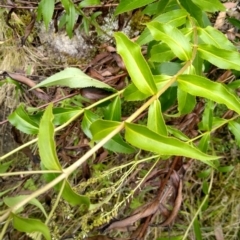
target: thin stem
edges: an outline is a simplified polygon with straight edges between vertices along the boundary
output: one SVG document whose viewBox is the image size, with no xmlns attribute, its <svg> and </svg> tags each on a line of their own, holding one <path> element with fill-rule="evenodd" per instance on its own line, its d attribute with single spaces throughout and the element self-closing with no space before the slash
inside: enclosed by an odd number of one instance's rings
<svg viewBox="0 0 240 240">
<path fill-rule="evenodd" d="M 53 173 L 61 173 L 61 171 L 55 170 L 40 170 L 36 171 L 26 171 L 16 172 L 4 173 L 0 173 L 0 177 L 6 177 L 18 175 L 25 175 L 38 174 Z"/>
</svg>

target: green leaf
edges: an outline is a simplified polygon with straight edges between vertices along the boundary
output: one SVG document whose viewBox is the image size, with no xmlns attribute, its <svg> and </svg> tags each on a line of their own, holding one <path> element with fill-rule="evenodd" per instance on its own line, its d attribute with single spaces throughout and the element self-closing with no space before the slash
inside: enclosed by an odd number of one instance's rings
<svg viewBox="0 0 240 240">
<path fill-rule="evenodd" d="M 67 14 L 66 19 L 67 23 L 66 21 L 66 30 L 69 37 L 70 38 L 72 38 L 73 34 L 73 30 L 76 20 L 76 16 L 77 16 L 75 8 L 75 6 L 72 2 L 69 6 L 69 14 Z"/>
<path fill-rule="evenodd" d="M 103 147 L 110 151 L 115 152 L 123 153 L 127 154 L 135 152 L 135 149 L 125 142 L 122 138 L 120 134 L 116 134 L 113 138 L 108 141 Z M 90 111 L 89 110 L 85 110 L 84 118 L 83 119 L 82 124 L 82 128 L 85 134 L 91 139 L 92 139 L 92 134 L 90 131 L 90 125 L 92 130 L 92 124 L 95 123 L 95 126 L 93 125 L 94 130 L 93 131 L 97 133 L 99 128 L 99 126 L 94 122 L 100 121 L 104 122 L 104 120 L 100 120 L 98 116 Z M 107 135 L 107 134 L 112 131 L 107 132 L 108 128 L 107 131 L 105 128 L 106 132 L 103 131 L 99 134 L 101 135 L 102 134 L 103 135 L 99 137 L 103 137 Z M 114 122 L 113 125 L 115 125 L 115 128 L 118 123 Z M 111 122 L 113 121 L 109 121 L 111 126 Z M 109 125 L 110 124 L 107 124 L 107 128 Z M 115 129 L 114 126 L 113 129 Z M 105 129 L 100 129 L 103 130 Z"/>
<path fill-rule="evenodd" d="M 162 14 L 153 19 L 153 21 L 155 21 L 166 24 L 170 24 L 175 27 L 178 27 L 182 25 L 186 22 L 186 18 L 188 14 L 184 9 L 175 9 L 168 12 Z M 140 45 L 146 44 L 147 43 L 153 40 L 153 38 L 150 33 L 149 29 L 146 28 L 137 40 L 136 42 Z"/>
<path fill-rule="evenodd" d="M 148 95 L 143 93 L 138 90 L 136 86 L 132 83 L 130 83 L 126 88 L 124 91 L 123 96 L 126 101 L 140 101 L 145 99 L 149 96 Z"/>
<path fill-rule="evenodd" d="M 133 83 L 132 83 L 128 85 L 123 94 L 124 97 L 126 101 L 140 101 L 145 99 L 149 96 L 148 95 L 141 93 L 136 87 Z M 162 89 L 170 80 L 171 82 L 172 77 L 167 75 L 154 75 L 153 77 L 156 84 L 157 88 L 158 91 Z M 164 71 L 164 69 L 156 69 L 160 71 Z M 161 101 L 163 100 L 164 103 L 164 98 L 160 97 Z M 174 85 L 173 83 L 172 87 Z M 168 89 L 167 90 L 168 92 Z M 163 105 L 162 106 L 163 108 Z"/>
<path fill-rule="evenodd" d="M 223 84 L 215 82 L 213 82 L 208 79 L 207 78 L 196 75 L 180 75 L 177 80 L 178 80 L 179 87 L 184 91 L 185 91 L 195 96 L 200 96 L 214 101 L 221 104 L 225 104 L 228 108 L 235 111 L 240 114 L 240 102 L 237 96 L 231 93 Z"/>
<path fill-rule="evenodd" d="M 78 107 L 66 107 L 62 108 L 58 107 L 60 108 L 55 108 L 53 109 L 53 113 L 54 117 L 53 122 L 55 125 L 60 125 L 66 122 L 74 116 L 75 116 L 81 113 L 79 112 L 83 112 L 85 111 Z"/>
<path fill-rule="evenodd" d="M 56 147 L 54 139 L 54 127 L 52 121 L 54 117 L 52 113 L 52 102 L 46 109 L 40 122 L 38 138 L 38 144 L 41 161 L 46 169 L 49 170 L 60 170 L 62 169 L 57 156 L 56 151 Z"/>
<path fill-rule="evenodd" d="M 209 147 L 210 139 L 210 133 L 208 133 L 204 135 L 201 139 L 199 143 L 198 147 L 202 152 L 207 153 Z"/>
<path fill-rule="evenodd" d="M 96 121 L 96 120 L 100 118 L 97 114 L 94 113 L 89 110 L 85 109 L 84 111 L 84 115 L 81 125 L 81 127 L 84 133 L 88 138 L 92 139 L 92 134 L 90 130 L 90 127 L 92 123 Z"/>
<path fill-rule="evenodd" d="M 205 180 L 204 179 L 202 186 L 202 190 L 205 195 L 209 194 L 208 193 L 209 187 L 209 183 Z"/>
<path fill-rule="evenodd" d="M 92 123 L 92 125 L 90 127 L 91 132 L 93 136 L 93 139 L 94 141 L 103 139 L 105 137 L 110 133 L 116 129 L 121 123 L 119 122 L 107 120 L 102 120 L 100 119 Z"/>
<path fill-rule="evenodd" d="M 185 91 L 184 91 L 180 88 L 179 87 L 177 91 L 178 105 L 178 110 L 180 115 L 191 113 L 194 108 L 196 104 L 196 100 L 195 96 L 193 96 L 189 94 Z"/>
<path fill-rule="evenodd" d="M 215 28 L 211 26 L 209 26 L 205 28 L 198 28 L 198 34 L 201 40 L 206 44 L 212 45 L 218 48 L 222 48 L 223 45 L 224 47 L 224 49 L 227 50 L 236 50 L 236 48 L 227 38 L 223 33 L 219 31 Z"/>
<path fill-rule="evenodd" d="M 186 23 L 186 17 L 188 16 L 188 12 L 186 10 L 182 9 L 174 9 L 165 13 L 161 14 L 152 20 L 155 22 L 156 21 L 160 23 L 170 24 L 171 25 L 175 27 L 177 27 L 181 26 Z"/>
<path fill-rule="evenodd" d="M 229 122 L 228 125 L 229 130 L 231 131 L 234 136 L 236 141 L 239 147 L 240 145 L 240 124 L 237 122 L 233 120 Z"/>
<path fill-rule="evenodd" d="M 174 105 L 176 103 L 177 97 L 177 88 L 178 90 L 177 86 L 172 86 L 170 87 L 161 95 L 159 99 L 161 104 L 162 112 L 164 112 Z"/>
<path fill-rule="evenodd" d="M 117 134 L 105 144 L 104 143 L 104 148 L 105 148 L 110 151 L 115 152 L 127 154 L 130 154 L 135 152 L 135 149 L 123 140 L 120 134 Z"/>
<path fill-rule="evenodd" d="M 50 22 L 52 18 L 54 10 L 55 2 L 55 0 L 41 0 L 40 4 L 39 2 L 38 11 L 38 16 L 43 16 L 43 20 L 45 24 L 46 29 L 47 29 Z"/>
<path fill-rule="evenodd" d="M 170 134 L 179 139 L 183 141 L 188 141 L 189 139 L 186 135 L 176 128 L 172 126 L 167 126 L 167 129 Z"/>
<path fill-rule="evenodd" d="M 90 7 L 96 5 L 100 5 L 101 3 L 101 1 L 99 0 L 84 0 L 79 3 L 79 7 L 83 8 L 88 7 Z"/>
<path fill-rule="evenodd" d="M 159 14 L 164 12 L 168 12 L 166 11 L 167 5 L 168 7 L 170 3 L 171 5 L 172 1 L 170 0 L 166 0 L 164 1 L 159 1 L 155 2 L 159 5 L 157 5 L 157 13 L 159 13 Z"/>
<path fill-rule="evenodd" d="M 51 76 L 38 84 L 33 88 L 32 89 L 45 86 L 45 87 L 50 86 L 57 86 L 57 85 L 70 87 L 71 88 L 81 88 L 92 87 L 109 89 L 109 90 L 113 91 L 115 90 L 108 85 L 98 80 L 93 79 L 77 68 L 67 68 L 62 71 Z"/>
<path fill-rule="evenodd" d="M 61 2 L 67 14 L 69 14 L 69 7 L 71 3 L 71 1 L 67 0 L 61 0 Z"/>
<path fill-rule="evenodd" d="M 228 120 L 226 119 L 215 117 L 213 117 L 212 127 L 213 126 L 212 128 L 218 128 L 226 124 L 227 122 L 228 124 Z"/>
<path fill-rule="evenodd" d="M 184 61 L 191 59 L 192 54 L 192 50 L 191 46 L 189 42 L 186 38 L 181 31 L 169 24 L 162 24 L 158 22 L 151 22 L 147 24 L 147 26 L 156 41 L 162 41 L 167 44 L 178 58 Z"/>
<path fill-rule="evenodd" d="M 227 173 L 232 171 L 233 169 L 234 171 L 235 166 L 229 165 L 230 166 L 226 166 L 218 167 L 218 171 L 220 172 Z"/>
<path fill-rule="evenodd" d="M 197 6 L 191 1 L 193 0 L 179 0 L 180 4 L 185 8 L 188 13 L 190 13 L 191 16 L 195 18 L 200 26 L 204 27 L 203 15 L 204 15 L 203 11 Z"/>
<path fill-rule="evenodd" d="M 13 161 L 12 159 L 11 161 L 5 162 L 0 164 L 0 173 L 4 173 L 7 172 L 8 169 L 11 165 Z"/>
<path fill-rule="evenodd" d="M 151 59 L 150 57 L 149 61 L 156 62 L 166 62 L 172 60 L 175 56 L 174 54 L 168 46 L 168 45 L 164 43 L 162 43 L 155 45 L 151 50 Z"/>
<path fill-rule="evenodd" d="M 118 95 L 104 110 L 104 119 L 107 120 L 117 121 L 121 121 L 121 101 Z"/>
<path fill-rule="evenodd" d="M 21 232 L 31 233 L 38 232 L 42 233 L 46 240 L 51 240 L 51 237 L 50 232 L 47 226 L 39 220 L 38 219 L 26 218 L 21 217 L 12 213 L 11 215 L 12 217 L 13 223 L 13 227 L 17 230 Z"/>
<path fill-rule="evenodd" d="M 135 124 L 125 123 L 126 128 L 125 129 L 125 139 L 131 144 L 139 148 L 144 150 L 154 152 L 163 155 L 170 155 L 183 156 L 200 160 L 205 163 L 209 165 L 215 167 L 212 161 L 219 158 L 216 156 L 211 156 L 204 153 L 189 144 L 172 137 L 168 137 L 160 135 L 148 129 L 147 127 Z"/>
<path fill-rule="evenodd" d="M 166 89 L 166 91 L 160 96 L 159 100 L 160 100 L 162 112 L 164 112 L 176 102 L 177 96 L 177 86 L 176 82 Z M 168 84 L 172 79 L 172 77 L 167 75 L 155 75 L 154 78 L 155 81 L 157 86 L 158 91 L 161 90 L 163 89 L 161 88 L 166 88 L 166 84 Z M 159 68 L 158 71 L 162 71 L 164 72 L 166 70 L 163 66 L 163 70 L 160 66 L 160 70 Z M 174 67 L 173 73 L 176 69 Z M 171 70 L 168 71 L 171 72 Z"/>
<path fill-rule="evenodd" d="M 65 179 L 54 186 L 54 188 L 56 191 L 60 191 L 62 188 L 63 186 L 62 194 L 62 198 L 67 201 L 67 202 L 73 206 L 79 205 L 83 204 L 89 207 L 90 203 L 89 197 L 82 195 L 79 194 L 74 191 L 68 181 L 68 180 Z M 60 175 L 57 173 L 46 173 L 45 175 L 44 173 L 44 177 L 47 182 L 51 182 L 52 181 Z M 44 170 L 46 169 L 43 165 L 42 168 Z M 63 185 L 64 183 L 64 187 Z"/>
<path fill-rule="evenodd" d="M 25 199 L 26 199 L 27 195 L 17 195 L 19 196 L 11 197 L 7 197 L 3 199 L 3 201 L 7 206 L 11 208 L 15 206 L 17 204 L 21 202 Z M 31 199 L 28 203 L 35 206 L 39 208 L 45 216 L 46 218 L 48 217 L 47 213 L 46 213 L 44 208 L 40 202 L 37 199 L 33 198 L 35 199 Z M 18 212 L 21 212 L 23 209 L 23 207 L 19 209 Z"/>
<path fill-rule="evenodd" d="M 240 69 L 240 55 L 237 51 L 233 51 L 227 50 L 220 48 L 218 48 L 212 45 L 210 45 L 200 44 L 202 45 L 198 45 L 198 52 L 201 57 L 216 66 L 223 69 L 234 69 L 239 71 Z"/>
<path fill-rule="evenodd" d="M 158 71 L 156 72 L 159 74 L 163 75 L 167 76 L 165 75 L 173 76 L 182 68 L 181 64 L 176 62 L 164 62 L 159 64 L 157 63 L 154 64 L 155 67 L 154 72 Z M 154 78 L 156 78 L 155 75 Z M 156 82 L 156 79 L 155 80 Z"/>
<path fill-rule="evenodd" d="M 213 118 L 214 102 L 212 101 L 207 101 L 207 103 L 205 105 L 204 111 L 202 116 L 202 120 L 199 124 L 199 126 L 200 130 L 209 131 L 213 130 L 212 129 Z"/>
<path fill-rule="evenodd" d="M 202 240 L 201 230 L 199 222 L 197 218 L 196 217 L 193 223 L 193 226 L 195 237 L 196 240 Z"/>
<path fill-rule="evenodd" d="M 167 136 L 167 130 L 164 119 L 162 114 L 161 107 L 159 100 L 155 100 L 150 106 L 148 112 L 148 120 L 147 124 L 148 128 L 154 132 L 155 132 L 164 136 Z"/>
<path fill-rule="evenodd" d="M 197 172 L 197 177 L 204 179 L 208 178 L 210 175 L 212 171 L 212 169 L 211 168 L 207 168 L 207 169 L 202 171 L 198 173 Z"/>
<path fill-rule="evenodd" d="M 28 134 L 37 134 L 39 129 L 38 130 L 38 126 L 36 122 L 32 120 L 28 113 L 25 110 L 23 105 L 22 104 L 10 115 L 9 115 L 8 119 L 11 124 L 21 131 Z"/>
<path fill-rule="evenodd" d="M 75 192 L 71 187 L 67 180 L 65 180 L 65 183 L 64 188 L 62 193 L 62 197 L 70 204 L 73 206 L 84 204 L 85 205 L 88 207 L 90 206 L 90 202 L 89 197 L 81 195 Z"/>
<path fill-rule="evenodd" d="M 62 16 L 61 14 L 61 18 L 60 16 L 58 26 L 59 29 L 63 28 L 66 24 L 67 20 L 67 12 L 65 12 L 65 14 L 64 12 Z"/>
<path fill-rule="evenodd" d="M 236 80 L 232 82 L 227 85 L 229 88 L 234 89 L 240 88 L 240 80 Z"/>
<path fill-rule="evenodd" d="M 122 33 L 115 33 L 115 36 L 117 44 L 117 50 L 123 59 L 129 74 L 133 82 L 138 89 L 143 93 L 148 95 L 152 95 L 156 93 L 157 91 L 156 85 L 155 85 L 154 81 L 153 76 L 149 67 L 141 52 L 141 48 L 138 44 L 134 43 L 130 40 Z"/>
<path fill-rule="evenodd" d="M 159 2 L 154 2 L 146 6 L 142 12 L 143 15 L 153 16 L 154 15 L 158 13 L 159 13 L 158 8 Z"/>
<path fill-rule="evenodd" d="M 194 59 L 193 64 L 192 64 L 195 69 L 197 75 L 202 75 L 203 71 L 203 64 L 204 60 L 200 57 L 198 53 L 197 53 Z"/>
<path fill-rule="evenodd" d="M 192 0 L 194 4 L 196 4 L 201 10 L 209 12 L 224 11 L 226 11 L 226 9 L 223 5 L 219 0 L 210 0 L 212 1 L 206 0 L 200 0 L 202 1 L 196 0 Z"/>
<path fill-rule="evenodd" d="M 230 23 L 234 26 L 238 28 L 239 30 L 240 28 L 240 21 L 238 19 L 234 18 L 227 18 L 227 19 L 229 22 Z"/>
<path fill-rule="evenodd" d="M 145 6 L 155 1 L 156 0 L 140 0 L 142 1 L 136 0 L 130 0 L 132 1 L 126 0 L 121 0 L 117 8 L 116 7 L 115 15 L 116 15 L 133 10 L 134 9 L 141 8 L 139 7 Z"/>
</svg>

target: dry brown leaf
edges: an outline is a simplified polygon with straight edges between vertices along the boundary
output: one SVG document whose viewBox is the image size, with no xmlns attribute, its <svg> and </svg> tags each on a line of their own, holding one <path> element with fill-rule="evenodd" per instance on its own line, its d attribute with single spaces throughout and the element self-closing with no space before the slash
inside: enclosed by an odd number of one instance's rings
<svg viewBox="0 0 240 240">
<path fill-rule="evenodd" d="M 224 25 L 226 16 L 226 12 L 220 12 L 218 16 L 214 25 L 215 28 L 218 29 L 219 29 Z"/>
<path fill-rule="evenodd" d="M 102 89 L 97 88 L 93 87 L 89 87 L 85 88 L 82 88 L 80 91 L 81 95 L 86 98 L 90 100 L 99 100 L 109 96 L 111 93 Z"/>
<path fill-rule="evenodd" d="M 167 226 L 173 223 L 176 218 L 181 206 L 182 200 L 182 181 L 183 180 L 179 179 L 179 183 L 177 197 L 176 197 L 173 209 L 167 219 L 165 220 L 161 223 L 160 222 L 160 226 Z"/>
<path fill-rule="evenodd" d="M 225 34 L 230 41 L 234 41 L 236 37 L 235 29 L 234 28 L 230 28 L 232 29 L 227 30 L 226 34 Z"/>
<path fill-rule="evenodd" d="M 232 71 L 230 70 L 226 70 L 228 71 L 225 71 L 222 75 L 218 77 L 217 81 L 223 83 L 230 79 L 231 77 L 231 80 L 233 76 L 234 78 Z"/>
<path fill-rule="evenodd" d="M 230 9 L 236 7 L 237 6 L 237 2 L 227 2 L 222 4 L 227 8 L 225 9 Z"/>
<path fill-rule="evenodd" d="M 224 237 L 222 227 L 220 224 L 221 223 L 219 223 L 215 225 L 214 232 L 216 239 L 217 240 L 224 240 Z"/>
<path fill-rule="evenodd" d="M 95 68 L 91 67 L 88 69 L 88 74 L 93 78 L 103 81 L 104 81 L 104 76 L 103 78 L 102 74 L 99 73 Z"/>
<path fill-rule="evenodd" d="M 6 76 L 6 75 L 13 79 L 14 80 L 24 84 L 30 87 L 31 88 L 36 86 L 36 83 L 30 79 L 23 75 L 17 73 L 13 73 L 7 72 L 6 71 L 1 74 L 1 75 Z M 42 90 L 39 88 L 37 88 L 32 91 L 38 98 L 48 101 L 46 100 L 49 100 L 49 96 Z"/>
<path fill-rule="evenodd" d="M 123 70 L 126 70 L 126 67 L 122 59 L 119 54 L 115 53 L 113 53 L 112 56 L 116 62 L 119 67 Z"/>
<path fill-rule="evenodd" d="M 107 51 L 111 53 L 115 53 L 116 52 L 116 48 L 115 48 L 111 46 L 107 46 L 105 47 Z"/>
<path fill-rule="evenodd" d="M 138 208 L 139 212 L 136 212 L 132 215 L 121 220 L 113 222 L 104 229 L 107 231 L 118 228 L 116 229 L 122 228 L 133 225 L 133 224 L 139 220 L 155 214 L 156 214 L 159 209 L 159 205 L 163 202 L 166 197 L 164 194 L 158 198 L 156 198 L 151 202 L 142 206 L 142 209 Z M 177 187 L 177 195 L 175 199 L 173 209 L 168 217 L 161 223 L 157 225 L 159 226 L 167 226 L 171 224 L 175 219 L 177 215 L 181 205 L 182 199 L 182 181 L 176 172 L 174 171 L 171 176 L 172 184 L 173 182 L 174 187 Z"/>
<path fill-rule="evenodd" d="M 105 52 L 101 52 L 103 53 L 98 54 L 93 60 L 90 64 L 91 66 L 103 64 L 106 60 L 107 59 L 112 56 L 109 54 L 111 53 Z"/>
<path fill-rule="evenodd" d="M 104 77 L 108 77 L 113 75 L 112 74 L 110 71 L 106 70 L 105 69 L 102 73 L 103 78 Z"/>
<path fill-rule="evenodd" d="M 112 222 L 112 223 L 103 230 L 108 231 L 112 229 L 117 229 L 122 228 L 133 225 L 136 222 L 142 218 L 148 217 L 149 216 L 155 213 L 158 209 L 158 205 L 159 205 L 158 201 L 154 200 L 149 204 L 142 210 L 139 212 L 124 219 L 117 221 Z"/>
</svg>

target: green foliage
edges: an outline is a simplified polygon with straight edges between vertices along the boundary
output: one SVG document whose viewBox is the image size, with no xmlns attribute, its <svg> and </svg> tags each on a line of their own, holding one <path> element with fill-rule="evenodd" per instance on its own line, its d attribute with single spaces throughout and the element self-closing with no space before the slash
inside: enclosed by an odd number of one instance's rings
<svg viewBox="0 0 240 240">
<path fill-rule="evenodd" d="M 163 115 L 161 109 L 161 105 L 159 101 L 160 100 L 155 100 L 150 106 L 148 112 L 148 122 L 147 124 L 148 128 L 154 132 L 164 136 L 167 136 L 167 129 L 164 120 Z"/>
<path fill-rule="evenodd" d="M 209 12 L 224 11 L 225 9 L 225 7 L 217 0 L 213 0 L 210 2 L 207 0 L 198 1 L 196 0 L 192 0 L 192 2 L 198 6 L 201 10 Z"/>
<path fill-rule="evenodd" d="M 154 21 L 148 24 L 147 23 L 148 30 L 149 29 L 151 34 L 156 41 L 161 41 L 168 45 L 169 48 L 171 49 L 175 56 L 184 61 L 191 59 L 192 51 L 189 41 L 184 35 L 181 31 L 174 27 L 170 24 L 163 24 Z"/>
<path fill-rule="evenodd" d="M 39 154 L 40 152 L 41 161 L 45 168 L 51 170 L 61 170 L 61 166 L 58 160 L 58 158 L 55 150 L 56 148 L 55 142 L 54 139 L 54 127 L 52 123 L 53 118 L 52 109 L 52 105 L 53 104 L 49 105 L 44 114 L 41 120 L 39 128 L 38 140 Z"/>
<path fill-rule="evenodd" d="M 52 122 L 53 118 L 52 109 L 52 103 L 47 108 L 42 118 L 39 126 L 38 143 L 39 153 L 41 158 L 41 162 L 43 169 L 51 170 L 55 170 L 62 171 L 61 165 L 59 162 L 56 151 L 56 147 L 54 139 L 54 127 Z M 62 184 L 63 184 L 62 197 L 66 200 L 73 205 L 85 204 L 89 206 L 90 202 L 88 197 L 82 196 L 74 192 L 71 187 L 67 180 L 68 175 L 66 174 L 65 178 Z M 49 180 L 54 180 L 57 176 L 57 174 L 53 174 L 49 173 L 50 174 L 45 174 L 45 178 Z M 58 184 L 55 189 L 59 190 L 61 188 Z"/>
<path fill-rule="evenodd" d="M 21 217 L 12 213 L 12 217 L 13 225 L 15 229 L 21 232 L 31 233 L 40 232 L 47 240 L 51 240 L 51 237 L 50 232 L 46 225 L 39 220 L 38 219 L 26 218 Z"/>
<path fill-rule="evenodd" d="M 107 89 L 111 91 L 115 90 L 108 85 L 102 82 L 96 80 L 90 77 L 84 73 L 79 69 L 75 68 L 67 68 L 62 71 L 51 76 L 35 86 L 33 89 L 40 87 L 46 87 L 59 85 L 62 86 L 66 86 L 72 88 L 83 88 L 90 87 L 103 88 Z"/>
<path fill-rule="evenodd" d="M 208 44 L 202 44 L 198 45 L 198 51 L 201 57 L 216 66 L 223 69 L 234 69 L 239 71 L 240 69 L 240 54 L 236 51 L 224 50 L 226 49 L 215 47 L 214 45 Z"/>
<path fill-rule="evenodd" d="M 240 146 L 240 134 L 239 136 L 240 129 L 240 124 L 237 122 L 233 120 L 229 122 L 228 125 L 228 126 L 230 130 L 233 134 L 235 137 L 236 143 L 237 141 L 238 146 Z"/>
<path fill-rule="evenodd" d="M 130 1 L 126 0 L 122 0 L 118 6 L 115 12 L 115 14 L 121 14 L 121 13 L 130 11 L 134 9 L 141 8 L 139 7 L 145 6 L 150 3 L 154 2 L 154 0 L 141 0 L 143 1 L 134 0 Z"/>
<path fill-rule="evenodd" d="M 38 133 L 38 125 L 25 110 L 23 106 L 24 105 L 20 105 L 11 115 L 9 115 L 8 119 L 11 124 L 21 131 L 28 134 L 34 134 Z"/>
<path fill-rule="evenodd" d="M 74 27 L 76 23 L 79 16 L 83 17 L 83 25 L 85 30 L 88 35 L 89 31 L 89 27 L 92 23 L 99 31 L 99 27 L 96 21 L 96 19 L 101 13 L 102 12 L 97 12 L 91 15 L 90 17 L 86 16 L 82 10 L 82 8 L 91 7 L 95 5 L 99 5 L 101 3 L 100 0 L 86 0 L 82 1 L 77 5 L 71 0 L 61 0 L 60 2 L 65 10 L 62 15 L 59 21 L 58 27 L 61 28 L 65 26 L 66 31 L 70 39 L 73 35 Z M 53 0 L 47 1 L 49 0 L 41 0 L 38 6 L 38 20 L 44 19 L 43 20 L 45 24 L 46 28 L 48 28 L 50 22 L 51 22 L 54 12 L 55 5 L 55 1 Z"/>
<path fill-rule="evenodd" d="M 196 148 L 175 138 L 162 136 L 148 129 L 147 127 L 135 124 L 126 123 L 126 132 L 125 137 L 127 141 L 138 148 L 163 155 L 170 155 L 183 156 L 201 160 L 207 164 L 214 167 L 212 160 L 219 159 L 215 156 L 210 156 L 203 153 Z"/>
<path fill-rule="evenodd" d="M 239 102 L 240 104 L 238 97 L 227 89 L 223 84 L 214 82 L 206 78 L 200 76 L 194 75 L 189 75 L 180 75 L 178 78 L 179 87 L 184 91 L 188 92 L 190 94 L 207 98 L 221 104 L 225 104 L 228 108 L 233 110 L 240 114 L 240 107 Z"/>
<path fill-rule="evenodd" d="M 46 28 L 48 28 L 48 26 L 52 18 L 54 10 L 55 2 L 54 0 L 41 0 L 38 7 L 38 20 L 42 19 L 40 18 L 42 17 L 45 24 Z"/>
<path fill-rule="evenodd" d="M 211 64 L 222 69 L 240 70 L 240 55 L 235 47 L 222 33 L 211 27 L 206 19 L 206 11 L 212 12 L 225 9 L 218 0 L 208 1 L 182 0 L 176 1 L 132 1 L 122 0 L 116 10 L 115 15 L 151 4 L 158 9 L 154 11 L 148 6 L 145 10 L 153 17 L 152 21 L 146 24 L 146 28 L 135 44 L 124 33 L 115 33 L 117 51 L 123 60 L 132 82 L 121 91 L 116 90 L 104 83 L 88 76 L 77 68 L 68 68 L 53 75 L 40 83 L 34 88 L 54 86 L 58 85 L 73 88 L 84 88 L 91 87 L 107 89 L 112 95 L 89 105 L 85 108 L 75 107 L 58 107 L 54 109 L 51 103 L 43 113 L 39 111 L 37 117 L 27 113 L 21 104 L 9 117 L 10 123 L 23 132 L 29 134 L 38 134 L 38 139 L 33 140 L 24 146 L 37 142 L 41 160 L 41 166 L 46 180 L 46 185 L 23 200 L 15 202 L 0 219 L 4 220 L 9 219 L 13 221 L 14 227 L 20 231 L 29 232 L 37 231 L 42 233 L 46 239 L 50 239 L 48 228 L 42 222 L 29 218 L 23 218 L 17 215 L 18 211 L 42 193 L 54 188 L 65 201 L 72 205 L 85 205 L 87 214 L 93 214 L 100 210 L 103 205 L 111 200 L 128 176 L 141 161 L 136 156 L 134 167 L 124 173 L 120 180 L 113 184 L 112 192 L 102 200 L 93 204 L 89 196 L 81 195 L 72 187 L 71 176 L 80 166 L 94 155 L 102 147 L 114 153 L 118 152 L 127 154 L 142 150 L 147 151 L 150 157 L 144 161 L 151 159 L 156 163 L 174 156 L 180 156 L 198 160 L 208 165 L 209 169 L 200 173 L 199 178 L 208 177 L 213 172 L 212 168 L 219 169 L 224 172 L 230 171 L 232 167 L 219 168 L 219 160 L 222 156 L 216 156 L 214 147 L 210 145 L 212 138 L 212 133 L 226 124 L 234 136 L 238 145 L 240 145 L 239 131 L 240 125 L 237 119 L 240 113 L 240 102 L 235 90 L 239 85 L 239 81 L 228 86 L 206 77 L 203 73 L 207 65 Z M 92 148 L 67 168 L 59 161 L 56 149 L 55 133 L 63 129 L 82 115 L 80 126 L 83 132 L 90 140 L 89 147 Z M 201 121 L 198 126 L 197 137 L 191 139 L 184 131 L 167 124 L 168 117 L 177 117 L 192 113 L 200 96 L 205 102 L 205 107 Z M 71 36 L 77 12 L 81 12 L 82 7 L 98 3 L 98 1 L 82 1 L 77 8 L 70 0 L 61 1 L 65 10 L 65 22 L 68 35 Z M 200 210 L 208 207 L 209 194 L 213 183 L 205 181 L 202 187 L 205 197 L 193 220 L 194 232 L 197 239 L 201 239 L 200 227 L 197 218 Z M 113 207 L 112 213 L 107 216 L 102 214 L 94 220 L 93 226 L 98 226 L 110 220 L 122 204 L 132 197 L 136 188 L 125 200 Z M 50 23 L 53 11 L 52 5 L 55 1 L 50 1 L 50 7 L 46 10 L 46 1 L 42 0 L 39 6 L 39 16 L 42 16 L 46 26 Z M 138 109 L 134 109 L 123 122 L 122 117 L 122 105 L 123 101 L 144 101 Z M 229 109 L 235 112 L 233 118 L 227 119 L 214 115 L 215 106 L 223 104 Z M 141 44 L 147 44 L 149 56 L 147 60 L 141 52 Z M 86 220 L 88 216 L 84 215 L 81 220 L 86 231 L 92 230 Z M 0 165 L 1 172 L 6 172 L 11 162 Z M 143 112 L 147 113 L 146 117 L 140 124 L 137 120 Z M 170 239 L 186 239 L 188 228 L 184 238 L 177 236 Z M 170 106 L 177 104 L 176 111 L 171 111 Z M 90 180 L 84 185 L 84 192 L 90 184 Z M 0 157 L 1 161 L 10 155 Z M 98 180 L 93 177 L 93 184 Z M 59 125 L 57 129 L 54 124 Z"/>
<path fill-rule="evenodd" d="M 10 167 L 13 162 L 14 161 L 7 161 L 9 162 L 5 162 L 1 164 L 0 165 L 0 173 L 4 173 L 7 172 L 8 168 Z"/>
<path fill-rule="evenodd" d="M 141 53 L 141 50 L 138 44 L 134 43 L 127 38 L 123 33 L 116 33 L 115 36 L 117 44 L 117 50 L 118 52 L 122 57 L 127 69 L 130 76 L 133 82 L 140 92 L 141 92 L 147 95 L 151 95 L 155 93 L 156 93 L 157 89 L 151 72 L 149 67 L 146 61 Z"/>
</svg>

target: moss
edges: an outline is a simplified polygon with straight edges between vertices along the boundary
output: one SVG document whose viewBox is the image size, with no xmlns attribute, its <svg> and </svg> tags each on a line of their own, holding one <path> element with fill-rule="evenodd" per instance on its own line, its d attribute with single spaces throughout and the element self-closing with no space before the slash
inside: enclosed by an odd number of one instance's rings
<svg viewBox="0 0 240 240">
<path fill-rule="evenodd" d="M 146 23 L 150 21 L 152 19 L 148 16 L 143 14 L 141 10 L 139 10 L 135 12 L 132 17 L 130 25 L 132 29 L 132 30 L 137 31 L 135 30 L 139 31 L 143 31 L 145 28 L 144 22 L 145 23 Z"/>
</svg>

